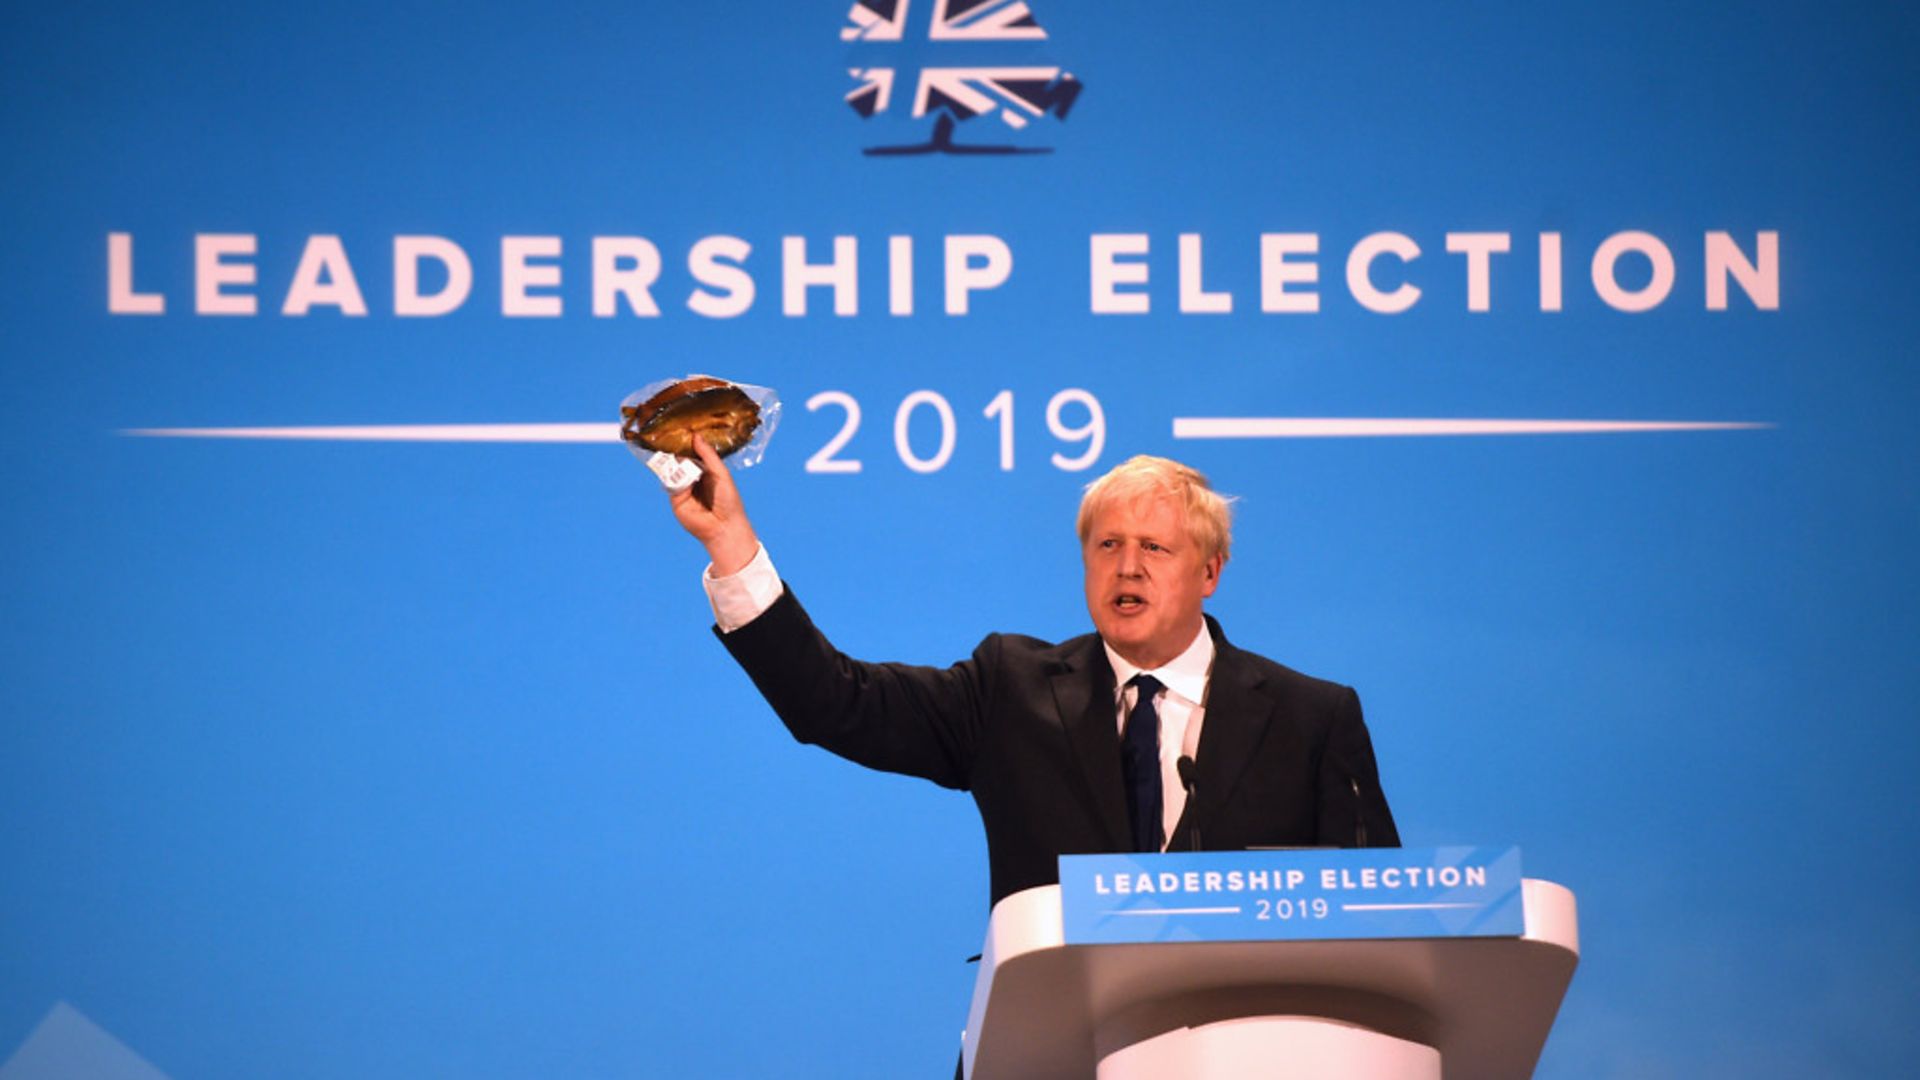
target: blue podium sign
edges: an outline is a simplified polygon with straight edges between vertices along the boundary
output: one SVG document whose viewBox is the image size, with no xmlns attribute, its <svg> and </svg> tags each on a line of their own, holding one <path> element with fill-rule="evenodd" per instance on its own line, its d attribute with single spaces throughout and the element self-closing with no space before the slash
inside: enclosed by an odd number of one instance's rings
<svg viewBox="0 0 1920 1080">
<path fill-rule="evenodd" d="M 1061 856 L 1060 869 L 1065 943 L 1080 944 L 1192 941 L 1298 940 L 1519 936 L 1524 929 L 1519 848 L 1451 846 L 1425 849 L 1370 849 L 1086 855 Z"/>
</svg>

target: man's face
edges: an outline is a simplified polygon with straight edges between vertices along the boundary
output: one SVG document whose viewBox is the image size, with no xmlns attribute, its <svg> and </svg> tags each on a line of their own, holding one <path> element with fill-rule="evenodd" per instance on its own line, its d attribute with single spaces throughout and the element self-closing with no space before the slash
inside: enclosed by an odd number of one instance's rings
<svg viewBox="0 0 1920 1080">
<path fill-rule="evenodd" d="M 1188 531 L 1184 507 L 1167 497 L 1147 497 L 1131 502 L 1111 502 L 1094 515 L 1083 550 L 1086 598 L 1092 619 L 1103 640 L 1122 656 L 1145 669 L 1159 667 L 1180 654 L 1196 638 L 1202 624 L 1202 601 L 1214 592 L 1224 560 L 1218 555 L 1205 555 Z"/>
</svg>

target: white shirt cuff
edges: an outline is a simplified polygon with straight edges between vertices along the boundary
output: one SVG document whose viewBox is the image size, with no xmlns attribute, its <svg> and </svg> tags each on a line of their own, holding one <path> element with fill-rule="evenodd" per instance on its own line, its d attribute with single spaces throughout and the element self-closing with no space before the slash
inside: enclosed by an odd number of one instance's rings
<svg viewBox="0 0 1920 1080">
<path fill-rule="evenodd" d="M 763 543 L 748 564 L 736 573 L 722 577 L 713 576 L 711 563 L 703 573 L 703 582 L 717 626 L 724 633 L 729 633 L 751 622 L 768 609 L 781 596 L 783 585 Z"/>
</svg>

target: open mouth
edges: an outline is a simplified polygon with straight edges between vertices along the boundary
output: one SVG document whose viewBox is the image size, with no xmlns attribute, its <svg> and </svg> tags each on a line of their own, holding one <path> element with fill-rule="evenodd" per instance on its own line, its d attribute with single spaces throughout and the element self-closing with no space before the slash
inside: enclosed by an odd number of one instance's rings
<svg viewBox="0 0 1920 1080">
<path fill-rule="evenodd" d="M 1120 593 L 1113 599 L 1113 606 L 1124 615 L 1143 610 L 1147 603 L 1144 597 L 1137 594 L 1127 593 Z"/>
</svg>

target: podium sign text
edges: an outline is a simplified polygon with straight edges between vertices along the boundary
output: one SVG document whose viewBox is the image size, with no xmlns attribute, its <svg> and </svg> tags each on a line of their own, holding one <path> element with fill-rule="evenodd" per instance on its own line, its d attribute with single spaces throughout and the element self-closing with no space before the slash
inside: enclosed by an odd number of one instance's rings
<svg viewBox="0 0 1920 1080">
<path fill-rule="evenodd" d="M 1454 846 L 1422 849 L 1360 849 L 1061 856 L 1060 865 L 1065 943 L 1072 944 L 1198 941 L 1287 940 L 1519 936 L 1524 929 L 1519 848 Z"/>
</svg>

